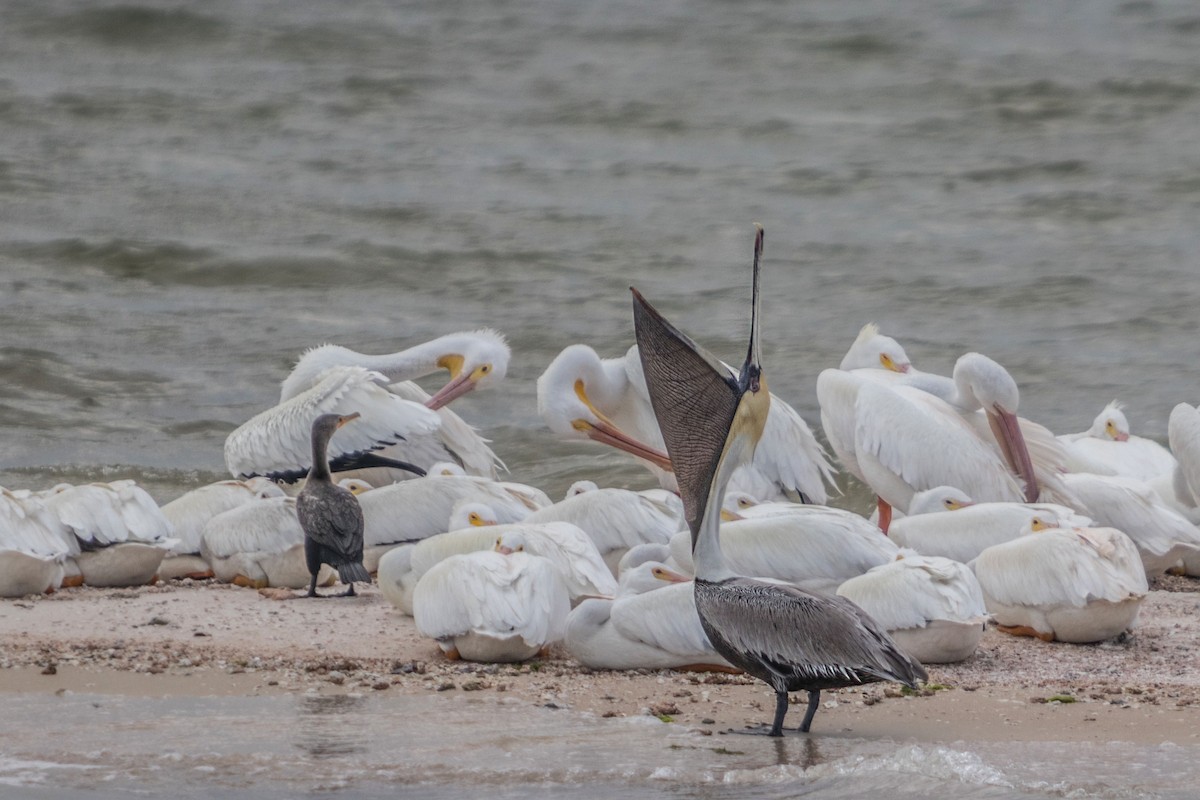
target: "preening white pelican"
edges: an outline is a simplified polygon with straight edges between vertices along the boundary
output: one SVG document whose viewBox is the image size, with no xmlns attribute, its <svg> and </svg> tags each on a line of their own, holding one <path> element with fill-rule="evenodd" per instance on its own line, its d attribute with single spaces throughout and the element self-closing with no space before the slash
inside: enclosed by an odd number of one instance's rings
<svg viewBox="0 0 1200 800">
<path fill-rule="evenodd" d="M 918 493 L 914 497 L 907 516 L 893 520 L 887 534 L 898 546 L 911 548 L 924 555 L 944 557 L 965 563 L 972 560 L 988 547 L 1016 539 L 1036 519 L 1042 527 L 1091 527 L 1094 521 L 1064 506 L 1051 504 L 999 503 L 974 503 L 969 496 L 956 488 L 944 486 Z"/>
<path fill-rule="evenodd" d="M 1079 497 L 1099 525 L 1119 529 L 1135 542 L 1148 578 L 1168 571 L 1200 577 L 1200 528 L 1169 507 L 1147 483 L 1132 478 L 1079 473 L 1062 475 L 1069 489 Z"/>
<path fill-rule="evenodd" d="M 1067 470 L 1073 472 L 1088 472 L 1103 475 L 1115 475 L 1149 482 L 1174 471 L 1177 461 L 1166 448 L 1152 440 L 1133 435 L 1127 418 L 1120 403 L 1114 399 L 1096 416 L 1088 430 L 1081 433 L 1059 435 L 1058 440 L 1063 444 L 1067 459 L 1066 464 Z"/>
<path fill-rule="evenodd" d="M 617 598 L 586 598 L 568 617 L 564 644 L 572 656 L 587 668 L 612 670 L 680 668 L 734 671 L 731 665 L 713 649 L 696 613 L 693 587 L 690 580 L 658 563 L 644 562 L 623 574 Z"/>
<path fill-rule="evenodd" d="M 850 599 L 887 630 L 890 636 L 910 655 L 923 663 L 951 663 L 966 659 L 974 653 L 984 630 L 987 613 L 978 580 L 965 564 L 946 558 L 908 553 L 893 561 L 873 568 L 864 574 L 846 581 L 838 588 L 837 594 Z"/>
<path fill-rule="evenodd" d="M 205 524 L 201 542 L 201 554 L 211 566 L 218 581 L 254 588 L 274 587 L 300 589 L 308 587 L 311 577 L 305 562 L 304 547 L 304 533 L 297 518 L 295 498 L 278 496 L 251 500 L 214 516 Z M 335 581 L 336 573 L 325 566 L 317 582 L 326 586 Z"/>
<path fill-rule="evenodd" d="M 1102 641 L 1122 633 L 1133 624 L 1148 587 L 1140 556 L 1132 541 L 1123 533 L 1111 528 L 1041 529 L 1035 523 L 1022 537 L 986 549 L 971 563 L 983 591 L 986 607 L 1004 632 L 1034 636 L 1046 641 L 1089 642 Z"/>
<path fill-rule="evenodd" d="M 560 502 L 531 513 L 523 520 L 527 523 L 568 522 L 581 528 L 592 540 L 609 567 L 615 574 L 618 562 L 628 549 L 643 543 L 665 544 L 680 527 L 681 521 L 677 509 L 635 492 L 623 489 L 607 488 L 573 495 Z"/>
<path fill-rule="evenodd" d="M 224 449 L 226 466 L 235 477 L 242 479 L 260 475 L 293 482 L 307 475 L 312 459 L 311 426 L 315 418 L 326 413 L 345 415 L 357 412 L 362 416 L 355 425 L 349 426 L 330 448 L 329 458 L 334 472 L 363 467 L 389 466 L 378 458 L 378 451 L 399 441 L 431 434 L 439 428 L 441 421 L 437 413 L 420 404 L 405 400 L 386 390 L 386 379 L 382 374 L 357 367 L 336 367 L 325 371 L 314 386 L 257 415 L 227 436 Z M 427 464 L 443 459 L 429 458 Z"/>
<path fill-rule="evenodd" d="M 796 585 L 807 590 L 833 594 L 841 583 L 874 567 L 894 560 L 899 553 L 897 546 L 876 527 L 860 516 L 844 510 L 817 506 L 801 506 L 796 513 L 732 521 L 720 524 L 719 535 L 722 552 L 731 569 L 748 576 L 773 579 Z M 690 534 L 684 531 L 673 535 L 670 544 L 672 557 L 682 572 L 692 572 L 694 568 Z"/>
<path fill-rule="evenodd" d="M 621 358 L 601 359 L 591 347 L 579 344 L 563 349 L 538 379 L 539 412 L 553 432 L 566 439 L 591 439 L 631 453 L 649 467 L 665 489 L 677 489 L 649 398 L 636 344 Z M 824 451 L 801 416 L 788 404 L 773 395 L 764 435 L 752 460 L 733 475 L 730 485 L 765 500 L 789 499 L 821 504 L 828 500 L 826 485 L 834 486 L 834 475 Z"/>
<path fill-rule="evenodd" d="M 482 662 L 509 662 L 527 660 L 563 637 L 570 604 L 568 594 L 557 569 L 546 559 L 521 552 L 505 555 L 493 549 L 451 556 L 435 565 L 420 578 L 413 592 L 413 610 L 417 629 L 421 634 L 435 639 L 447 657 Z"/>
<path fill-rule="evenodd" d="M 0 597 L 17 597 L 56 590 L 61 585 L 64 577 L 64 565 L 68 552 L 66 544 L 39 517 L 43 512 L 40 503 L 36 503 L 28 510 L 22 497 L 6 489 L 0 489 Z"/>
</svg>

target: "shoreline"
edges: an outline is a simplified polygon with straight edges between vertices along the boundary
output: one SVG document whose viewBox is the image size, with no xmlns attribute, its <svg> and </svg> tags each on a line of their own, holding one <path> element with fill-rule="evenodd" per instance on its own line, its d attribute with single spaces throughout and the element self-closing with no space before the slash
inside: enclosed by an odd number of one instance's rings
<svg viewBox="0 0 1200 800">
<path fill-rule="evenodd" d="M 354 599 L 278 601 L 251 590 L 204 580 L 124 589 L 74 589 L 0 603 L 0 692 L 82 693 L 156 696 L 375 693 L 391 697 L 467 693 L 604 717 L 652 716 L 707 736 L 770 720 L 774 695 L 761 682 L 746 676 L 649 670 L 611 672 L 582 669 L 558 646 L 545 658 L 512 666 L 447 661 L 434 642 L 417 634 L 412 619 L 397 612 L 372 585 Z M 1077 645 L 1014 638 L 989 627 L 975 656 L 960 664 L 928 665 L 930 684 L 915 697 L 888 683 L 824 692 L 811 736 L 863 736 L 927 742 L 984 741 L 1127 742 L 1200 746 L 1200 596 L 1198 580 L 1171 579 L 1148 595 L 1134 634 L 1123 642 Z M 803 701 L 789 713 L 788 724 L 797 724 Z"/>
</svg>

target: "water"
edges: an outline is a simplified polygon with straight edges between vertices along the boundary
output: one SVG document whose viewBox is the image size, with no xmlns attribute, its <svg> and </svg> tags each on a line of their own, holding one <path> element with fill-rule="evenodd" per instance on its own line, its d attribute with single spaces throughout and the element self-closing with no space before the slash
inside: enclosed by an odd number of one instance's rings
<svg viewBox="0 0 1200 800">
<path fill-rule="evenodd" d="M 6 715 L 0 722 L 0 786 L 30 798 L 118 798 L 128 795 L 190 798 L 347 796 L 358 797 L 455 798 L 482 791 L 496 798 L 557 797 L 581 791 L 594 798 L 655 797 L 754 800 L 803 796 L 825 800 L 886 794 L 900 799 L 950 796 L 980 800 L 1051 797 L 1092 798 L 1185 798 L 1194 794 L 1196 746 L 1107 744 L 897 742 L 830 733 L 812 737 L 704 736 L 650 717 L 609 719 L 482 698 L 322 695 L 223 698 L 32 694 L 5 696 Z"/>
<path fill-rule="evenodd" d="M 1170 407 L 1196 397 L 1200 165 L 1200 13 L 1184 0 L 935 0 L 839 2 L 444 2 L 86 2 L 15 0 L 0 27 L 0 266 L 0 484 L 15 488 L 134 476 L 162 501 L 223 474 L 222 444 L 227 432 L 276 400 L 278 384 L 299 351 L 325 340 L 383 353 L 454 330 L 490 325 L 508 335 L 515 353 L 505 385 L 455 404 L 489 438 L 514 475 L 558 496 L 573 479 L 645 487 L 648 477 L 619 454 L 554 442 L 536 415 L 534 379 L 561 347 L 581 340 L 612 356 L 632 343 L 629 284 L 716 353 L 737 360 L 746 334 L 751 221 L 767 227 L 765 361 L 773 389 L 816 425 L 815 375 L 838 360 L 862 324 L 873 320 L 902 341 L 919 367 L 945 373 L 964 350 L 981 350 L 1007 365 L 1022 387 L 1022 412 L 1060 432 L 1081 431 L 1108 400 L 1123 398 L 1136 432 L 1163 440 Z M 42 776 L 59 794 L 114 757 L 112 794 L 187 775 L 191 796 L 221 796 L 221 758 L 250 763 L 216 743 L 175 763 L 96 741 L 68 748 L 44 738 L 32 746 L 1 774 Z M 677 780 L 699 796 L 739 796 L 738 775 L 750 775 L 746 796 L 774 796 L 774 777 L 833 798 L 849 790 L 789 750 L 782 769 L 764 748 L 717 771 L 696 765 L 684 740 Z M 945 788 L 924 767 L 959 750 L 821 738 L 823 764 L 888 764 L 858 780 L 894 795 Z M 241 708 L 178 700 L 108 703 L 176 748 Z M 588 766 L 578 779 L 594 786 L 618 778 L 659 793 L 676 784 L 639 760 L 629 728 L 607 727 L 614 767 Z M 1053 791 L 1020 771 L 1043 749 L 964 750 L 1013 787 L 977 782 L 954 788 L 986 797 Z M 250 753 L 269 753 L 257 791 L 265 798 L 323 785 L 310 771 L 290 784 L 285 766 L 317 757 L 257 736 L 242 716 Z M 1105 774 L 1094 789 L 1084 774 L 1107 759 L 1077 744 L 1063 758 L 1084 796 L 1119 796 L 1144 778 Z M 369 770 L 399 768 L 370 743 L 365 753 L 334 754 L 337 764 L 364 762 L 366 793 L 393 780 Z M 367 704 L 375 742 L 412 743 L 405 721 Z M 263 699 L 268 734 L 293 742 L 296 709 Z M 496 794 L 554 794 L 528 785 L 567 778 L 517 770 Z M 447 796 L 457 767 L 424 759 L 429 797 Z M 99 734 L 75 725 L 63 741 Z M 675 735 L 633 729 L 661 744 Z"/>
</svg>

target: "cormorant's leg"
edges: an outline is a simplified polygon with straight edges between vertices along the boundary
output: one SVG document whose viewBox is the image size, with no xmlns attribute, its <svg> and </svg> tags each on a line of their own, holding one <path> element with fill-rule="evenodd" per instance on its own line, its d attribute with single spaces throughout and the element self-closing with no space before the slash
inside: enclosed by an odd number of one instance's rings
<svg viewBox="0 0 1200 800">
<path fill-rule="evenodd" d="M 820 695 L 820 690 L 809 690 L 809 699 L 806 713 L 802 723 L 799 729 L 802 732 L 808 732 L 813 718 L 819 705 Z"/>
<path fill-rule="evenodd" d="M 782 730 L 784 718 L 788 709 L 789 704 L 788 693 L 785 691 L 776 691 L 777 700 L 775 716 L 771 730 L 768 735 L 775 737 L 782 736 Z"/>
<path fill-rule="evenodd" d="M 352 597 L 356 596 L 356 595 L 352 581 L 345 592 L 341 593 L 336 596 L 343 597 Z"/>
<path fill-rule="evenodd" d="M 312 572 L 312 579 L 306 597 L 323 597 L 316 592 L 316 587 L 318 575 L 318 572 Z"/>
</svg>

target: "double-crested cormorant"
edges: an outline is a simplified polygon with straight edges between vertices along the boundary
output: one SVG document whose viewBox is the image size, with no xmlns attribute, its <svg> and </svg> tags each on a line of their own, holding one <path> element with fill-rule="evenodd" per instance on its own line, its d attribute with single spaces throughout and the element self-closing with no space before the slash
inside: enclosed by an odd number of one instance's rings
<svg viewBox="0 0 1200 800">
<path fill-rule="evenodd" d="M 750 459 L 764 429 L 770 401 L 760 362 L 758 333 L 760 296 L 758 276 L 763 234 L 760 227 L 755 240 L 752 324 L 748 355 L 738 375 L 682 334 L 633 290 L 635 328 L 650 396 L 678 481 L 692 538 L 695 567 L 694 591 L 698 616 L 715 649 L 733 665 L 771 685 L 778 699 L 770 736 L 781 736 L 790 691 L 807 690 L 810 702 L 800 731 L 807 731 L 819 702 L 820 690 L 891 679 L 912 686 L 927 676 L 921 665 L 905 654 L 869 616 L 848 600 L 736 575 L 723 561 L 718 532 L 723 494 L 732 471 Z"/>
<path fill-rule="evenodd" d="M 316 586 L 321 564 L 328 564 L 338 571 L 340 580 L 349 587 L 341 596 L 354 596 L 353 581 L 371 582 L 370 575 L 363 566 L 364 518 L 357 498 L 348 490 L 332 482 L 327 455 L 329 440 L 340 427 L 360 416 L 357 412 L 348 415 L 324 414 L 317 417 L 312 424 L 313 465 L 308 474 L 306 483 L 296 500 L 297 516 L 304 531 L 306 563 L 312 578 L 308 592 L 308 597 L 318 597 Z"/>
</svg>

